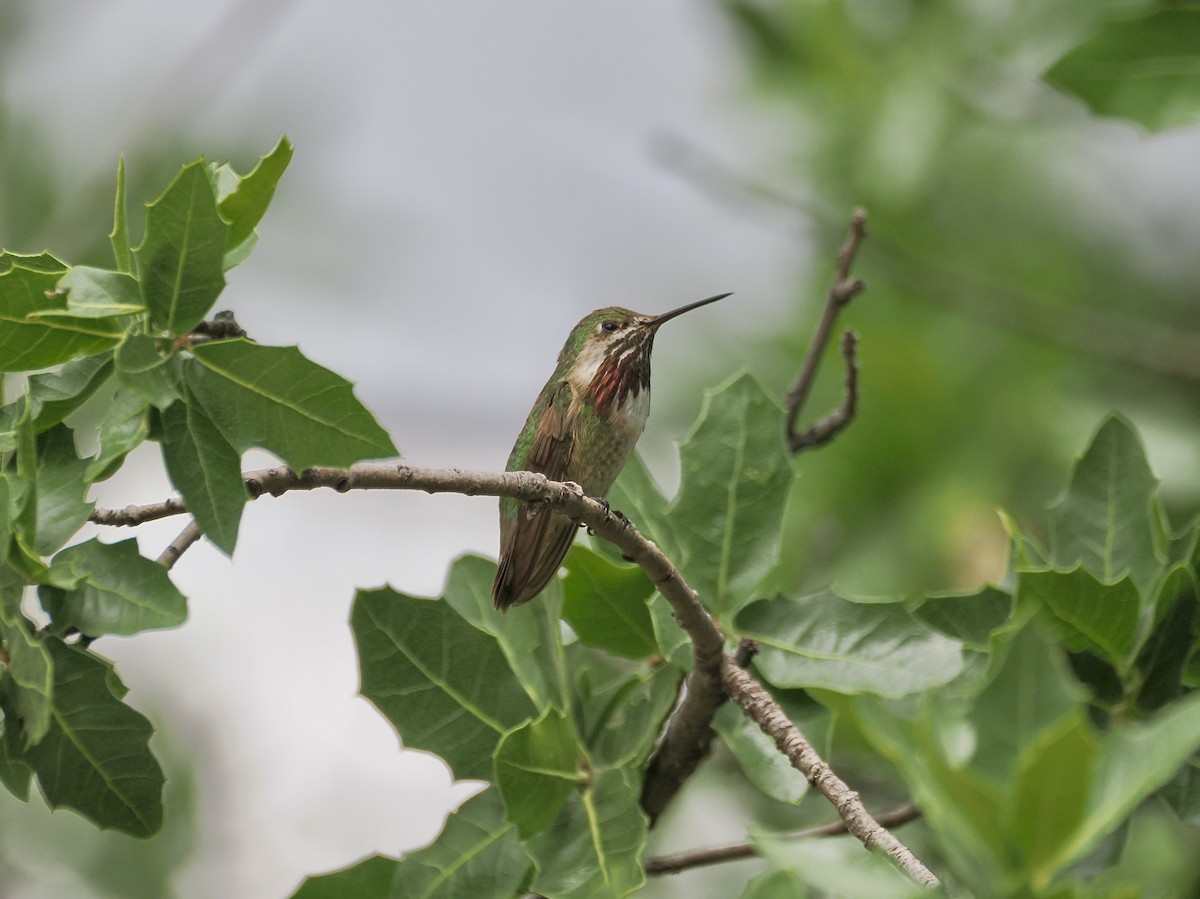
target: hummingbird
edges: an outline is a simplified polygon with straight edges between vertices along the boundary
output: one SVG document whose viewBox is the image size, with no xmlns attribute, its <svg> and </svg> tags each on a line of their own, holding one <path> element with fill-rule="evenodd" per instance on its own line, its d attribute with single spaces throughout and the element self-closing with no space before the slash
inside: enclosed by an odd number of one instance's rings
<svg viewBox="0 0 1200 899">
<path fill-rule="evenodd" d="M 728 293 L 700 300 L 659 315 L 645 315 L 620 307 L 604 307 L 585 316 L 572 330 L 559 355 L 556 368 L 539 395 L 515 443 L 505 471 L 538 471 L 551 480 L 577 482 L 588 496 L 601 497 L 608 491 L 630 456 L 648 418 L 650 397 L 650 357 L 655 336 L 660 325 L 686 312 L 728 297 Z M 534 598 L 556 574 L 578 530 L 575 522 L 540 505 L 503 497 L 500 501 L 500 561 L 492 592 L 496 608 L 503 611 Z"/>
</svg>

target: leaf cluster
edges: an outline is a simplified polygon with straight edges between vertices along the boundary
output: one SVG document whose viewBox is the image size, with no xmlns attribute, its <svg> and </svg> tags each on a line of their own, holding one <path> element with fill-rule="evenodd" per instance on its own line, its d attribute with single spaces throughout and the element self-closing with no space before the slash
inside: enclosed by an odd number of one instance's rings
<svg viewBox="0 0 1200 899">
<path fill-rule="evenodd" d="M 1051 511 L 1051 538 L 1045 548 L 1009 520 L 1013 559 L 1003 583 L 970 594 L 933 594 L 921 600 L 771 593 L 782 505 L 795 474 L 779 438 L 780 409 L 753 378 L 742 375 L 709 395 L 699 420 L 682 446 L 680 493 L 669 503 L 636 458 L 609 497 L 674 556 L 732 639 L 750 637 L 761 647 L 753 666 L 816 743 L 870 757 L 895 776 L 923 810 L 931 842 L 958 894 L 984 896 L 1116 896 L 1085 865 L 1095 852 L 1117 852 L 1132 811 L 1149 796 L 1160 796 L 1186 819 L 1196 820 L 1195 790 L 1188 788 L 1200 748 L 1200 708 L 1197 704 L 1197 526 L 1170 532 L 1138 438 L 1123 418 L 1106 419 L 1073 470 L 1068 486 Z M 489 609 L 493 563 L 471 556 L 456 563 L 440 600 L 422 599 L 387 589 L 359 592 L 351 619 L 361 658 L 363 692 L 395 726 L 406 746 L 440 754 L 458 777 L 485 780 L 490 786 L 451 816 L 439 841 L 402 859 L 376 858 L 303 884 L 297 897 L 347 895 L 383 897 L 448 895 L 614 897 L 639 889 L 647 832 L 637 801 L 648 759 L 691 660 L 664 605 L 642 573 L 602 548 L 574 547 L 564 578 L 537 601 L 502 618 Z M 915 887 L 887 865 L 857 858 L 862 848 L 831 848 L 763 830 L 753 837 L 769 871 L 746 885 L 745 897 L 775 895 L 780 884 L 836 889 L 839 895 L 911 896 Z M 714 722 L 721 741 L 754 787 L 771 800 L 795 805 L 805 800 L 809 784 L 731 704 Z M 840 866 L 829 879 L 813 872 L 835 858 Z M 860 886 L 846 885 L 847 864 L 859 871 Z"/>
<path fill-rule="evenodd" d="M 24 800 L 35 777 L 49 805 L 70 807 L 101 826 L 145 837 L 161 827 L 163 774 L 147 744 L 153 729 L 144 717 L 124 702 L 125 689 L 109 663 L 89 648 L 96 637 L 181 625 L 186 616 L 186 598 L 171 582 L 167 568 L 142 555 L 135 540 L 73 542 L 93 511 L 90 486 L 113 475 L 143 441 L 158 442 L 169 475 L 202 532 L 225 553 L 233 553 L 247 492 L 241 474 L 241 452 L 252 446 L 268 449 L 296 468 L 320 464 L 344 466 L 366 457 L 395 455 L 391 439 L 352 395 L 350 383 L 305 358 L 295 347 L 266 347 L 244 338 L 214 340 L 201 324 L 223 292 L 226 271 L 246 259 L 257 240 L 256 230 L 293 152 L 283 138 L 246 176 L 200 159 L 186 165 L 145 211 L 144 240 L 130 246 L 123 164 L 118 173 L 112 242 L 114 268 L 72 266 L 50 253 L 0 253 L 0 374 L 9 390 L 0 411 L 0 708 L 4 722 L 0 750 L 0 781 Z M 39 608 L 25 600 L 35 587 Z"/>
</svg>

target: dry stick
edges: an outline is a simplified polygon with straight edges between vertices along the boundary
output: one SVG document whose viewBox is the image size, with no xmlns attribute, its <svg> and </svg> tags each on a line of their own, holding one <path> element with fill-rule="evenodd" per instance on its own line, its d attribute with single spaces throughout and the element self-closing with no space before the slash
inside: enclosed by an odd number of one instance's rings
<svg viewBox="0 0 1200 899">
<path fill-rule="evenodd" d="M 252 497 L 327 486 L 342 492 L 354 489 L 409 489 L 435 493 L 504 496 L 528 502 L 542 502 L 555 511 L 584 524 L 640 565 L 673 609 L 676 620 L 693 642 L 695 665 L 688 682 L 689 694 L 711 690 L 708 675 L 697 674 L 719 669 L 718 694 L 732 697 L 839 811 L 849 831 L 870 846 L 880 846 L 920 884 L 937 884 L 936 878 L 866 812 L 858 798 L 832 772 L 805 741 L 767 691 L 724 652 L 724 636 L 674 564 L 627 520 L 617 517 L 603 503 L 585 496 L 578 484 L 550 481 L 540 473 L 520 472 L 497 473 L 415 467 L 400 463 L 361 463 L 349 469 L 311 468 L 298 474 L 283 466 L 246 473 L 245 481 Z M 176 558 L 189 546 L 191 524 L 172 545 Z M 138 519 L 147 507 L 129 507 L 123 511 L 126 517 Z M 101 510 L 100 519 L 118 520 L 123 516 L 114 510 Z M 685 715 L 682 704 L 674 718 Z"/>
<path fill-rule="evenodd" d="M 850 789 L 820 757 L 761 684 L 727 656 L 721 669 L 727 693 L 776 745 L 794 767 L 805 775 L 811 784 L 834 805 L 850 833 L 859 839 L 868 848 L 879 848 L 891 857 L 896 864 L 915 881 L 925 886 L 936 887 L 940 882 L 906 847 L 867 812 L 857 792 Z"/>
<path fill-rule="evenodd" d="M 193 519 L 180 533 L 162 552 L 156 561 L 168 569 L 172 568 L 186 550 L 200 539 L 202 533 Z"/>
<path fill-rule="evenodd" d="M 785 434 L 792 453 L 829 442 L 851 422 L 857 406 L 857 368 L 855 358 L 856 337 L 849 329 L 844 333 L 841 348 L 846 364 L 845 394 L 842 406 L 803 432 L 796 432 L 797 420 L 812 388 L 821 357 L 830 339 L 838 314 L 851 300 L 865 289 L 864 283 L 851 275 L 851 269 L 858 251 L 866 236 L 866 212 L 857 208 L 852 216 L 849 234 L 838 253 L 838 265 L 835 279 L 829 290 L 824 310 L 798 378 L 786 397 Z"/>
<path fill-rule="evenodd" d="M 644 864 L 645 873 L 650 876 L 679 873 L 693 868 L 756 857 L 757 849 L 752 842 L 739 842 L 722 846 L 648 858 Z M 846 821 L 840 820 L 806 828 L 783 835 L 786 839 L 797 839 L 845 835 L 849 833 Z M 915 805 L 908 803 L 877 815 L 875 820 L 883 827 L 894 828 L 921 817 L 921 812 Z"/>
</svg>

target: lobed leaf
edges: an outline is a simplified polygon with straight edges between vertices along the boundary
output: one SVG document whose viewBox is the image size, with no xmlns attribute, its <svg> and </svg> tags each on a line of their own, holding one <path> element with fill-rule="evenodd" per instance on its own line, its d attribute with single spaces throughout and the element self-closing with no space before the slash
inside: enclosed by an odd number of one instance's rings
<svg viewBox="0 0 1200 899">
<path fill-rule="evenodd" d="M 1068 571 L 1022 571 L 1018 577 L 1018 602 L 1032 601 L 1051 612 L 1050 619 L 1071 650 L 1091 649 L 1109 661 L 1120 671 L 1125 671 L 1132 662 L 1131 656 L 1138 637 L 1143 601 L 1138 589 L 1129 577 L 1104 584 L 1083 568 L 1078 567 Z"/>
<path fill-rule="evenodd" d="M 248 497 L 241 469 L 241 454 L 232 447 L 201 405 L 189 394 L 187 400 L 171 404 L 161 413 L 163 458 L 172 484 L 178 489 L 201 532 L 226 554 L 231 555 L 235 547 L 242 513 Z"/>
<path fill-rule="evenodd" d="M 161 195 L 147 206 L 145 232 L 142 243 L 134 251 L 143 304 L 149 310 L 151 323 L 159 331 L 173 336 L 188 333 L 204 318 L 225 286 L 223 263 L 229 227 L 218 212 L 214 191 L 205 162 L 199 159 L 186 165 Z"/>
<path fill-rule="evenodd" d="M 82 633 L 94 637 L 106 634 L 131 634 L 150 629 L 178 626 L 187 618 L 186 599 L 170 580 L 167 569 L 140 554 L 135 538 L 110 544 L 94 539 L 62 549 L 53 559 L 52 570 L 77 581 L 73 590 L 44 585 L 38 590 L 43 606 L 60 632 L 67 627 L 73 627 Z"/>
<path fill-rule="evenodd" d="M 33 769 L 23 760 L 21 751 L 18 746 L 15 728 L 6 719 L 4 728 L 0 732 L 0 782 L 17 798 L 23 802 L 28 802 L 33 773 Z"/>
<path fill-rule="evenodd" d="M 958 640 L 968 647 L 984 651 L 989 649 L 991 634 L 1009 620 L 1013 605 L 1013 596 L 1007 592 L 992 586 L 985 586 L 969 594 L 931 594 L 912 612 L 916 618 L 948 637 Z"/>
<path fill-rule="evenodd" d="M 494 758 L 495 772 L 494 782 L 504 801 L 508 820 L 516 825 L 521 839 L 526 839 L 543 830 L 553 822 L 572 791 L 582 779 L 584 756 L 573 722 L 566 714 L 550 708 L 537 721 L 529 721 L 506 733 L 497 745 Z"/>
<path fill-rule="evenodd" d="M 1157 8 L 1139 17 L 1106 22 L 1092 36 L 1069 51 L 1046 72 L 1044 78 L 1054 86 L 1081 99 L 1095 114 L 1132 120 L 1152 132 L 1200 121 L 1200 49 L 1195 38 L 1200 31 L 1200 9 L 1193 5 Z"/>
<path fill-rule="evenodd" d="M 678 694 L 681 676 L 679 671 L 668 666 L 642 667 L 630 671 L 610 658 L 579 644 L 573 644 L 569 649 L 570 667 L 575 676 L 575 699 L 573 707 L 594 767 L 639 767 L 646 761 L 655 745 Z"/>
<path fill-rule="evenodd" d="M 33 546 L 40 555 L 49 555 L 57 550 L 78 531 L 87 520 L 95 504 L 85 499 L 88 489 L 87 472 L 91 461 L 77 456 L 74 433 L 69 427 L 60 424 L 41 435 L 38 446 L 36 479 L 36 536 Z"/>
<path fill-rule="evenodd" d="M 397 455 L 391 439 L 353 395 L 350 382 L 305 358 L 296 347 L 266 347 L 241 339 L 212 341 L 193 347 L 194 360 L 185 366 L 187 385 L 232 446 L 241 452 L 256 446 L 272 451 L 296 470 L 318 465 L 345 467 L 363 459 Z"/>
<path fill-rule="evenodd" d="M 439 838 L 429 847 L 407 855 L 401 860 L 375 856 L 340 872 L 308 879 L 291 899 L 472 899 L 517 897 L 531 865 L 517 842 L 515 826 L 506 820 L 503 805 L 495 789 L 488 789 L 469 800 L 450 816 Z"/>
<path fill-rule="evenodd" d="M 138 281 L 129 274 L 85 266 L 74 266 L 58 281 L 58 288 L 67 291 L 66 312 L 84 318 L 106 318 L 137 314 L 145 311 Z"/>
<path fill-rule="evenodd" d="M 50 727 L 53 696 L 53 662 L 44 640 L 36 636 L 32 624 L 21 613 L 0 613 L 0 632 L 9 655 L 5 676 L 9 682 L 5 689 L 11 705 L 18 714 L 25 749 L 43 740 Z M 9 721 L 6 727 L 16 731 L 16 721 Z"/>
<path fill-rule="evenodd" d="M 760 583 L 776 564 L 781 523 L 792 476 L 781 428 L 782 412 L 776 400 L 750 375 L 742 374 L 718 389 L 708 392 L 699 418 L 680 448 L 681 485 L 669 513 L 682 567 L 690 583 L 722 623 L 727 624 L 738 610 L 752 599 Z"/>
<path fill-rule="evenodd" d="M 645 658 L 657 653 L 658 649 L 647 601 L 654 592 L 654 588 L 642 569 L 635 565 L 618 565 L 581 544 L 571 548 L 565 562 L 568 572 L 564 582 L 563 617 L 583 643 L 628 658 Z"/>
<path fill-rule="evenodd" d="M 445 601 L 476 628 L 495 638 L 511 669 L 540 712 L 552 707 L 564 712 L 570 708 L 569 679 L 563 652 L 559 614 L 561 604 L 559 582 L 554 579 L 540 595 L 537 602 L 528 604 L 511 614 L 497 614 L 490 593 L 496 570 L 496 563 L 478 556 L 464 556 L 453 562 L 444 595 Z"/>
<path fill-rule="evenodd" d="M 1062 651 L 1032 622 L 1018 631 L 998 652 L 999 663 L 991 680 L 971 704 L 968 719 L 975 733 L 974 748 L 970 764 L 971 770 L 1002 791 L 1010 789 L 1016 765 L 1027 749 L 1047 730 L 1081 709 L 1086 695 L 1068 669 Z"/>
<path fill-rule="evenodd" d="M 54 371 L 31 375 L 28 379 L 26 390 L 35 432 L 41 433 L 57 424 L 85 403 L 109 377 L 113 371 L 112 356 L 106 352 L 65 363 Z"/>
<path fill-rule="evenodd" d="M 128 228 L 124 158 L 122 154 L 118 163 L 116 193 L 114 205 L 113 228 L 109 235 L 118 271 L 130 275 L 133 271 L 133 261 Z"/>
<path fill-rule="evenodd" d="M 489 779 L 493 775 L 492 756 L 502 735 L 537 714 L 534 705 L 515 678 L 495 638 L 474 627 L 446 602 L 410 597 L 387 588 L 357 593 L 350 621 L 358 647 L 363 693 L 396 728 L 406 747 L 434 752 L 445 760 L 457 778 Z"/>
<path fill-rule="evenodd" d="M 1126 420 L 1114 415 L 1105 420 L 1073 468 L 1067 489 L 1051 508 L 1051 567 L 1064 570 L 1080 565 L 1102 582 L 1115 582 L 1128 574 L 1143 594 L 1147 593 L 1165 563 L 1165 537 L 1157 494 L 1157 480 L 1151 472 L 1137 434 Z"/>
<path fill-rule="evenodd" d="M 126 455 L 142 443 L 149 436 L 148 407 L 146 399 L 136 392 L 118 390 L 100 426 L 98 453 L 89 462 L 84 475 L 86 481 L 94 482 L 111 476 L 123 461 Z"/>
<path fill-rule="evenodd" d="M 250 173 L 237 179 L 235 186 L 219 200 L 218 209 L 224 220 L 229 223 L 228 248 L 232 252 L 253 236 L 255 228 L 264 215 L 274 195 L 278 183 L 292 158 L 293 148 L 286 136 L 281 136 L 274 149 L 267 155 L 262 157 Z M 222 166 L 221 170 L 228 169 L 233 172 L 228 166 Z"/>
<path fill-rule="evenodd" d="M 65 295 L 58 292 L 56 287 L 61 271 L 42 271 L 27 267 L 24 260 L 0 275 L 0 371 L 31 371 L 65 363 L 79 356 L 95 355 L 113 347 L 119 341 L 122 331 L 120 323 L 113 319 L 94 319 L 68 313 Z M 36 313 L 60 313 L 50 317 L 30 317 Z"/>
<path fill-rule="evenodd" d="M 165 409 L 181 397 L 179 361 L 170 342 L 145 335 L 129 334 L 117 348 L 114 355 L 116 377 L 120 384 L 138 393 L 148 402 L 160 410 Z"/>
<path fill-rule="evenodd" d="M 755 640 L 762 648 L 754 663 L 770 682 L 781 687 L 821 687 L 847 694 L 868 692 L 895 699 L 949 682 L 964 670 L 963 645 L 934 632 L 912 617 L 898 602 L 870 603 L 852 601 L 827 592 L 801 599 L 781 598 L 757 601 L 743 609 L 736 621 L 740 633 Z"/>
<path fill-rule="evenodd" d="M 641 860 L 647 833 L 647 820 L 639 805 L 640 788 L 635 773 L 627 768 L 601 771 L 593 783 L 570 797 L 551 826 L 523 844 L 538 870 L 529 889 L 534 892 L 559 899 L 619 899 L 639 889 L 645 881 Z"/>
<path fill-rule="evenodd" d="M 52 723 L 45 737 L 21 757 L 35 772 L 46 801 L 52 808 L 71 807 L 103 829 L 115 829 L 137 837 L 149 837 L 161 829 L 163 773 L 147 746 L 153 730 L 146 718 L 119 700 L 125 689 L 109 665 L 87 651 L 50 638 L 45 644 L 52 658 L 54 673 Z"/>
</svg>

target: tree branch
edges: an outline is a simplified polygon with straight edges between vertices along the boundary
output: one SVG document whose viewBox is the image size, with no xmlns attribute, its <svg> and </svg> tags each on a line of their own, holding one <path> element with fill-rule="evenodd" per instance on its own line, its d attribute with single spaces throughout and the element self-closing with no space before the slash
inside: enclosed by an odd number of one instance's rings
<svg viewBox="0 0 1200 899">
<path fill-rule="evenodd" d="M 727 845 L 649 858 L 645 860 L 644 867 L 645 873 L 650 876 L 679 873 L 692 868 L 751 858 L 757 855 L 756 847 L 751 842 L 740 842 Z M 920 817 L 921 812 L 915 805 L 908 803 L 877 815 L 876 820 L 883 827 L 894 828 Z M 840 819 L 823 825 L 813 826 L 784 835 L 792 839 L 801 839 L 849 834 L 846 822 Z"/>
<path fill-rule="evenodd" d="M 694 666 L 687 683 L 687 693 L 672 718 L 657 753 L 663 794 L 667 784 L 674 782 L 671 796 L 708 750 L 704 738 L 716 709 L 728 693 L 823 795 L 832 801 L 849 830 L 869 847 L 880 846 L 894 858 L 899 866 L 920 883 L 934 885 L 939 881 L 898 841 L 867 813 L 856 795 L 822 762 L 767 691 L 730 656 L 724 653 L 724 636 L 674 564 L 627 520 L 616 515 L 604 504 L 585 495 L 577 483 L 550 481 L 540 473 L 520 472 L 497 473 L 416 467 L 394 462 L 361 463 L 348 469 L 310 468 L 298 474 L 283 466 L 247 472 L 244 479 L 251 497 L 327 487 L 343 492 L 355 489 L 422 490 L 426 492 L 509 497 L 528 502 L 543 502 L 559 513 L 583 523 L 642 568 L 673 609 L 675 619 L 693 642 Z M 121 523 L 186 512 L 181 502 L 174 506 L 167 502 L 115 510 L 97 510 L 98 521 Z M 178 557 L 194 540 L 192 522 L 159 558 Z"/>
<path fill-rule="evenodd" d="M 851 271 L 857 253 L 866 236 L 866 212 L 857 208 L 852 216 L 849 234 L 839 250 L 836 275 L 828 293 L 824 309 L 798 378 L 786 397 L 785 433 L 792 453 L 827 443 L 850 423 L 857 408 L 857 369 L 855 353 L 857 339 L 851 330 L 844 331 L 840 350 L 846 363 L 845 394 L 842 406 L 801 433 L 796 430 L 798 417 L 809 396 L 821 358 L 829 342 L 838 313 L 865 289 L 864 282 L 852 276 Z"/>
<path fill-rule="evenodd" d="M 868 849 L 878 848 L 887 853 L 901 869 L 916 882 L 929 887 L 936 887 L 940 881 L 906 847 L 866 811 L 857 793 L 849 788 L 820 757 L 761 684 L 738 665 L 733 657 L 726 656 L 722 666 L 723 681 L 727 693 L 776 745 L 794 767 L 805 775 L 811 784 L 834 805 L 850 833 L 860 840 Z"/>
</svg>

